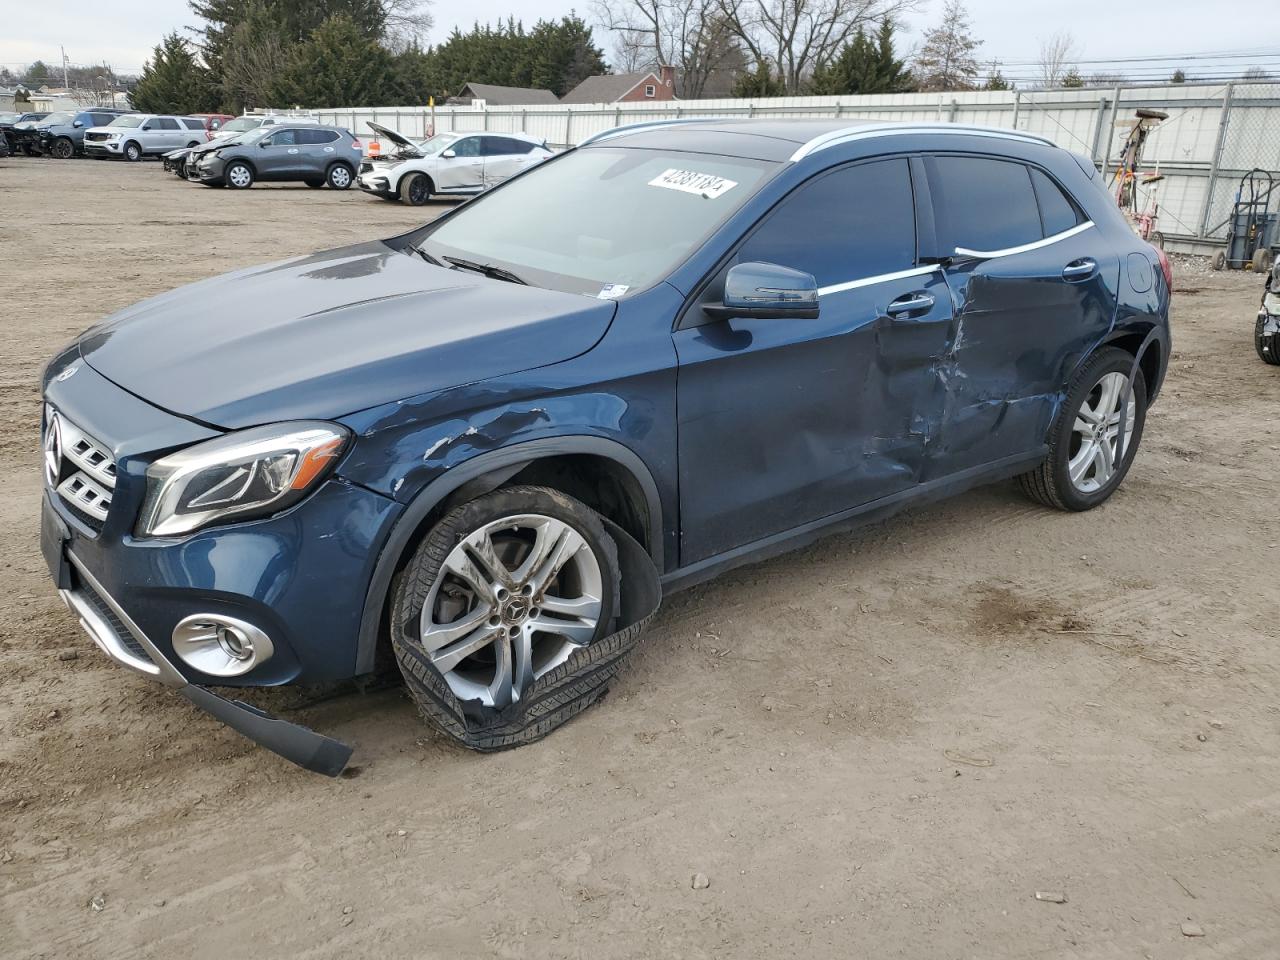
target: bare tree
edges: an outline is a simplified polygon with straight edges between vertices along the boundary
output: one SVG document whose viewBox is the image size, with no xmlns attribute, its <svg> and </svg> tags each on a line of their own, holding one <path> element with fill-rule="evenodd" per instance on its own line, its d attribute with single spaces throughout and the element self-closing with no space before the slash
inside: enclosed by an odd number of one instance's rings
<svg viewBox="0 0 1280 960">
<path fill-rule="evenodd" d="M 1047 88 L 1060 86 L 1072 68 L 1077 55 L 1077 44 L 1072 34 L 1067 31 L 1059 31 L 1048 37 L 1039 38 L 1039 55 L 1038 68 L 1042 85 Z"/>
<path fill-rule="evenodd" d="M 418 44 L 426 37 L 434 23 L 434 19 L 430 9 L 431 0 L 384 0 L 383 9 L 385 14 L 384 43 L 390 49 L 397 52 Z"/>
<path fill-rule="evenodd" d="M 799 93 L 814 71 L 827 66 L 860 29 L 868 29 L 887 18 L 896 19 L 898 15 L 918 5 L 917 0 L 719 0 L 723 13 L 755 62 L 772 64 L 787 94 Z"/>
<path fill-rule="evenodd" d="M 720 73 L 741 69 L 746 61 L 734 25 L 722 13 L 719 0 L 596 0 L 596 14 L 604 28 L 614 35 L 614 64 L 625 73 L 664 65 L 674 66 L 676 74 L 676 91 L 679 96 L 694 99 L 701 97 L 711 81 Z"/>
<path fill-rule="evenodd" d="M 948 91 L 972 89 L 979 74 L 979 67 L 973 54 L 983 42 L 973 38 L 967 12 L 961 0 L 947 0 L 944 4 L 942 22 L 936 27 L 925 32 L 923 44 L 916 55 L 913 71 L 919 80 L 921 91 Z"/>
</svg>

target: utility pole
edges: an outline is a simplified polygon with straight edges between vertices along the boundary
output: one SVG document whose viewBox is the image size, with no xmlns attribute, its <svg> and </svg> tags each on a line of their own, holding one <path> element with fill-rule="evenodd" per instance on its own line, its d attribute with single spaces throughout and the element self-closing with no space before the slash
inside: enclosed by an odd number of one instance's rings
<svg viewBox="0 0 1280 960">
<path fill-rule="evenodd" d="M 65 51 L 65 46 L 60 47 L 62 59 L 64 82 L 64 89 L 69 87 L 68 66 L 68 60 Z"/>
</svg>

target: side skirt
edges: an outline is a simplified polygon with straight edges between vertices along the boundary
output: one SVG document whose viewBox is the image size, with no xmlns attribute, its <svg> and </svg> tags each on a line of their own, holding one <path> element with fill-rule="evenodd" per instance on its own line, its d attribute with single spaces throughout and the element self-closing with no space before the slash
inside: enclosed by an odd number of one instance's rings
<svg viewBox="0 0 1280 960">
<path fill-rule="evenodd" d="M 1021 454 L 944 477 L 756 541 L 669 572 L 660 578 L 665 596 L 713 578 L 734 568 L 762 561 L 800 548 L 826 536 L 851 530 L 889 517 L 909 507 L 948 498 L 973 488 L 1016 476 L 1038 465 L 1048 454 L 1048 446 L 1028 454 Z"/>
</svg>

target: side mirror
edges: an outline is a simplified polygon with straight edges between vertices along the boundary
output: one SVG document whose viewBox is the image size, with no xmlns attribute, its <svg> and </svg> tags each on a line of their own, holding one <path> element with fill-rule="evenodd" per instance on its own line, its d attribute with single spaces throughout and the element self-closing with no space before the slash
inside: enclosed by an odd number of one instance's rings
<svg viewBox="0 0 1280 960">
<path fill-rule="evenodd" d="M 451 159 L 457 156 L 456 152 L 452 149 L 447 149 L 440 155 L 446 159 Z"/>
<path fill-rule="evenodd" d="M 145 132 L 145 131 L 149 131 L 153 128 L 152 127 L 148 122 L 148 124 L 144 124 L 141 129 Z"/>
<path fill-rule="evenodd" d="M 80 120 L 73 120 L 73 128 L 79 128 L 84 126 L 84 122 Z"/>
<path fill-rule="evenodd" d="M 747 318 L 768 319 L 816 319 L 819 315 L 819 297 L 817 283 L 813 275 L 787 267 L 763 262 L 748 262 L 734 265 L 727 274 L 722 304 L 707 304 L 702 307 L 706 314 L 717 319 Z"/>
<path fill-rule="evenodd" d="M 265 138 L 258 143 L 259 148 L 265 148 L 271 145 L 271 141 L 270 138 Z"/>
</svg>

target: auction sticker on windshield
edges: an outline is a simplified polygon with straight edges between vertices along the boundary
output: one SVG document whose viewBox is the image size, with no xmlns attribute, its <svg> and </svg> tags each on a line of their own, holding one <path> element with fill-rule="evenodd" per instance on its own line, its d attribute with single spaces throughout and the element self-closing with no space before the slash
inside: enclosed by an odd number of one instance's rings
<svg viewBox="0 0 1280 960">
<path fill-rule="evenodd" d="M 708 199 L 715 199 L 737 186 L 737 182 L 719 176 L 671 167 L 650 181 L 648 185 L 685 192 L 702 196 Z"/>
</svg>

